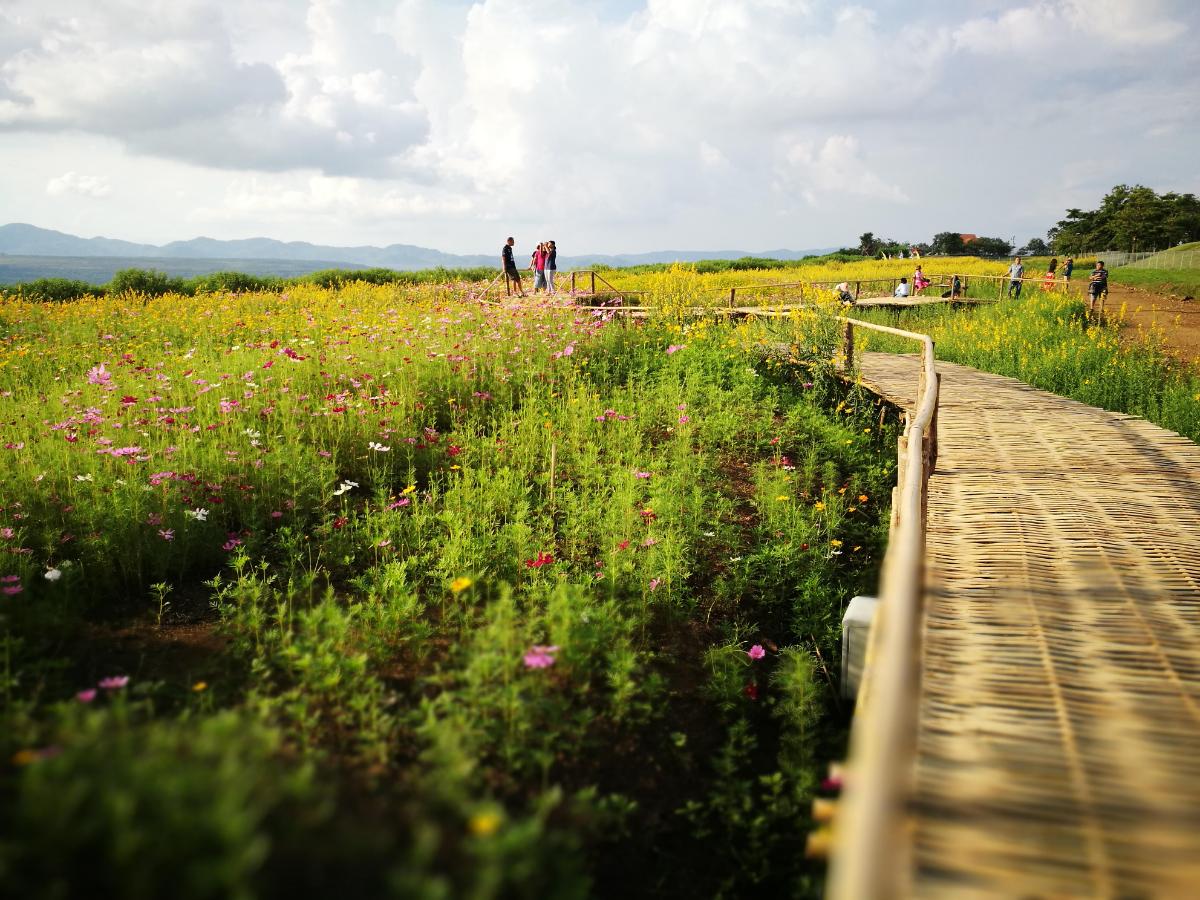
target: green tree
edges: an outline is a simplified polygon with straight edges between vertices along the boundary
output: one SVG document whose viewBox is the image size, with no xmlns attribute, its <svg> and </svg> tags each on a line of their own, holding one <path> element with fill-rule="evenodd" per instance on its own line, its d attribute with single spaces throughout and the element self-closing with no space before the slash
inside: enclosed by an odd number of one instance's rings
<svg viewBox="0 0 1200 900">
<path fill-rule="evenodd" d="M 1200 202 L 1195 195 L 1170 192 L 1160 195 L 1144 185 L 1116 185 L 1103 199 L 1098 209 L 1087 211 L 1073 208 L 1047 233 L 1055 251 L 1066 253 L 1078 253 L 1088 250 L 1128 250 L 1162 248 L 1182 242 L 1200 239 Z"/>
<path fill-rule="evenodd" d="M 989 237 L 978 237 L 969 244 L 969 252 L 974 255 L 984 257 L 1001 257 L 1009 255 L 1013 249 L 1012 243 L 1001 238 Z"/>
<path fill-rule="evenodd" d="M 1030 239 L 1025 245 L 1023 249 L 1023 255 L 1040 256 L 1050 255 L 1051 249 L 1049 245 L 1041 239 L 1036 237 Z"/>
<path fill-rule="evenodd" d="M 859 251 L 863 256 L 875 256 L 880 250 L 880 241 L 876 238 L 872 232 L 865 232 L 860 236 Z"/>
<path fill-rule="evenodd" d="M 930 243 L 931 252 L 940 255 L 962 255 L 965 251 L 965 246 L 960 234 L 953 232 L 942 232 L 935 235 Z"/>
</svg>

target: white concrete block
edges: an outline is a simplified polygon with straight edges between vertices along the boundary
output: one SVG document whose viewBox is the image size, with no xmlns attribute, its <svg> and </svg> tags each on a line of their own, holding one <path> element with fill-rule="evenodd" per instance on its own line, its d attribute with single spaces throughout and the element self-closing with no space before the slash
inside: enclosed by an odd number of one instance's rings
<svg viewBox="0 0 1200 900">
<path fill-rule="evenodd" d="M 850 699 L 856 698 L 863 674 L 870 627 L 879 602 L 877 598 L 866 596 L 856 596 L 850 601 L 843 618 L 842 657 L 841 681 L 843 697 Z"/>
</svg>

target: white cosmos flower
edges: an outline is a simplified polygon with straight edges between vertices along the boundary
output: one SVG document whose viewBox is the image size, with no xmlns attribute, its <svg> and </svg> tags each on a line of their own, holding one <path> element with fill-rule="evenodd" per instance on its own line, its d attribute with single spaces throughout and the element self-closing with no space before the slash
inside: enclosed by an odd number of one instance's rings
<svg viewBox="0 0 1200 900">
<path fill-rule="evenodd" d="M 209 514 L 209 510 L 202 508 L 197 508 L 192 510 L 185 510 L 185 515 L 196 521 L 202 522 L 206 521 Z"/>
<path fill-rule="evenodd" d="M 333 491 L 333 496 L 339 496 L 349 491 L 354 488 L 358 487 L 358 483 L 346 480 L 340 483 L 339 487 Z"/>
<path fill-rule="evenodd" d="M 370 450 L 377 452 L 389 452 L 391 448 L 389 446 L 385 446 L 379 443 L 373 441 L 368 444 Z"/>
<path fill-rule="evenodd" d="M 44 577 L 47 581 L 54 582 L 58 581 L 62 576 L 61 570 L 57 568 L 51 568 L 44 573 Z"/>
</svg>

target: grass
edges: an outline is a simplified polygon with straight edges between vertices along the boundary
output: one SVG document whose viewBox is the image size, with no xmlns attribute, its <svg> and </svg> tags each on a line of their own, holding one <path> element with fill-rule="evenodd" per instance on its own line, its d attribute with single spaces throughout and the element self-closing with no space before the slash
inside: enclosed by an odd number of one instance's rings
<svg viewBox="0 0 1200 900">
<path fill-rule="evenodd" d="M 848 598 L 873 586 L 886 530 L 897 421 L 870 398 L 845 389 L 827 370 L 836 335 L 813 319 L 796 319 L 812 369 L 764 357 L 761 325 L 663 320 L 628 326 L 585 310 L 483 308 L 441 288 L 353 285 L 336 290 L 301 285 L 279 294 L 93 298 L 59 305 L 0 299 L 0 749 L 0 877 L 9 891 L 37 898 L 104 893 L 135 897 L 389 895 L 425 897 L 741 896 L 749 889 L 815 895 L 821 871 L 802 860 L 808 805 L 824 762 L 843 753 L 845 714 L 835 696 L 841 610 Z"/>
<path fill-rule="evenodd" d="M 1159 293 L 1171 293 L 1188 296 L 1194 296 L 1200 292 L 1200 269 L 1164 269 L 1133 267 L 1119 267 L 1111 271 L 1110 279 L 1113 283 L 1128 285 Z"/>
<path fill-rule="evenodd" d="M 1101 322 L 1087 318 L 1085 302 L 1078 296 L 1027 289 L 1021 300 L 977 307 L 966 313 L 939 307 L 926 307 L 899 312 L 875 311 L 861 313 L 862 318 L 933 335 L 939 358 L 1018 378 L 1033 386 L 1109 410 L 1138 415 L 1196 441 L 1200 441 L 1200 377 L 1163 352 L 1159 334 L 1148 333 L 1142 342 L 1130 346 L 1121 342 L 1118 319 Z M 887 337 L 865 333 L 858 344 L 864 350 L 878 349 L 910 352 L 911 348 Z"/>
</svg>

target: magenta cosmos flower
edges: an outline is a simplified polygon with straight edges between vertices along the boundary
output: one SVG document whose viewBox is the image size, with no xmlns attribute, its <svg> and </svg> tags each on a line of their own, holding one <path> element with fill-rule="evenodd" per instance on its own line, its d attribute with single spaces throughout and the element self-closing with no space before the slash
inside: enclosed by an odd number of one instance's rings
<svg viewBox="0 0 1200 900">
<path fill-rule="evenodd" d="M 762 645 L 758 644 L 754 644 L 748 651 L 748 655 L 751 660 L 759 660 L 766 656 L 766 652 Z"/>
<path fill-rule="evenodd" d="M 541 669 L 553 666 L 556 661 L 555 654 L 559 651 L 559 647 L 555 645 L 533 645 L 524 657 L 524 664 L 526 668 Z"/>
</svg>

